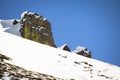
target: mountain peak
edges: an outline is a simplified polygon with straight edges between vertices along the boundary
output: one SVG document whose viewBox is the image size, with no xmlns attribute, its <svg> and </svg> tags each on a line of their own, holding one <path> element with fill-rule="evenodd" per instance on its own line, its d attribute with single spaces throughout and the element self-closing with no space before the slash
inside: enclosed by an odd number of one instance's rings
<svg viewBox="0 0 120 80">
<path fill-rule="evenodd" d="M 54 47 L 56 47 L 56 45 L 55 45 L 51 29 L 51 25 L 49 21 L 41 15 L 39 15 L 36 13 L 26 11 L 24 12 L 23 12 L 21 16 L 22 16 L 20 23 L 20 32 L 22 37 L 25 38 L 35 41 L 41 43 Z"/>
</svg>

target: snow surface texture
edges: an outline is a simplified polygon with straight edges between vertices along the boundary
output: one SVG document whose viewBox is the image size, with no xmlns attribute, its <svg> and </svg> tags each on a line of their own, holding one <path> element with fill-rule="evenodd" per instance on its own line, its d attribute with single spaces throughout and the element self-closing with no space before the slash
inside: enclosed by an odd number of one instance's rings
<svg viewBox="0 0 120 80">
<path fill-rule="evenodd" d="M 2 31 L 10 33 L 15 35 L 20 36 L 20 32 L 19 31 L 20 27 L 20 23 L 18 23 L 15 25 L 13 25 L 13 23 L 14 19 L 10 19 L 12 20 L 0 20 L 0 31 Z M 18 21 L 19 21 L 19 20 L 18 19 Z"/>
<path fill-rule="evenodd" d="M 7 63 L 3 61 L 0 61 L 0 80 L 64 80 L 50 75 L 40 73 L 32 71 L 29 71 L 21 67 Z M 1 60 L 3 58 L 1 57 L 0 57 Z M 1 52 L 0 54 L 1 56 Z"/>
<path fill-rule="evenodd" d="M 44 74 L 48 74 L 54 76 L 65 79 L 66 80 L 120 80 L 120 67 L 106 63 L 96 60 L 88 58 L 72 53 L 48 46 L 46 46 L 46 45 L 31 41 L 32 40 L 25 39 L 21 37 L 15 36 L 15 35 L 19 35 L 18 28 L 19 30 L 19 24 L 15 25 L 10 24 L 13 22 L 10 20 L 4 21 L 4 23 L 1 19 L 0 24 L 0 51 L 5 55 L 10 57 L 13 61 L 9 63 L 11 63 L 20 66 L 26 69 L 39 72 Z M 13 33 L 11 34 L 8 34 L 10 33 Z M 9 32 L 7 33 L 5 32 Z"/>
<path fill-rule="evenodd" d="M 81 80 L 120 80 L 120 68 L 116 66 L 106 63 L 92 59 L 88 58 L 72 53 L 55 48 L 51 47 L 38 43 L 22 38 L 5 32 L 0 31 L 0 48 L 1 52 L 10 57 L 13 59 L 13 64 L 23 67 L 29 70 L 36 71 L 42 73 L 48 74 L 51 75 L 65 79 L 70 80 L 70 79 Z"/>
</svg>

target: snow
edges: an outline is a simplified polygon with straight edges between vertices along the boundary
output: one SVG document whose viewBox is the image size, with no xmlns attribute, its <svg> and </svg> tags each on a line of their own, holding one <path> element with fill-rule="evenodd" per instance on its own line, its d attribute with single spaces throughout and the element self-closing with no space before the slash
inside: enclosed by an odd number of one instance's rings
<svg viewBox="0 0 120 80">
<path fill-rule="evenodd" d="M 45 18 L 43 18 L 43 21 L 48 20 Z"/>
<path fill-rule="evenodd" d="M 38 19 L 41 17 L 36 15 L 35 14 L 35 18 Z"/>
<path fill-rule="evenodd" d="M 21 20 L 24 16 L 24 15 L 28 13 L 28 11 L 24 11 L 21 15 Z"/>
<path fill-rule="evenodd" d="M 12 20 L 0 20 L 0 31 L 2 31 L 10 33 L 15 35 L 20 36 L 20 31 L 19 33 L 20 27 L 20 23 L 18 23 L 15 25 L 13 25 L 13 23 L 14 19 L 10 19 Z M 17 21 L 19 21 L 18 19 Z"/>
<path fill-rule="evenodd" d="M 47 29 L 45 27 L 39 26 L 38 25 L 39 31 L 39 32 L 43 29 Z"/>
<path fill-rule="evenodd" d="M 55 48 L 42 44 L 20 37 L 17 36 L 21 36 L 20 35 L 19 31 L 20 25 L 19 23 L 15 25 L 12 24 L 13 20 L 0 20 L 0 51 L 5 55 L 10 57 L 13 61 L 9 62 L 16 65 L 27 69 L 30 70 L 51 75 L 68 80 L 72 79 L 77 80 L 120 80 L 120 67 L 106 63 L 96 60 L 81 56 L 74 53 L 70 53 L 70 52 Z M 76 50 L 84 50 L 87 48 L 79 46 Z M 9 79 L 9 77 L 5 77 L 4 79 Z M 40 29 L 40 30 L 44 28 L 42 27 L 38 28 Z M 7 75 L 6 73 L 5 75 Z"/>
<path fill-rule="evenodd" d="M 43 35 L 48 36 L 50 35 L 46 33 L 42 33 L 44 34 Z"/>
<path fill-rule="evenodd" d="M 10 77 L 8 77 L 9 73 L 7 72 L 5 72 L 4 77 L 3 76 L 2 80 L 10 80 Z"/>
<path fill-rule="evenodd" d="M 65 44 L 62 46 L 57 48 L 63 50 L 64 47 L 68 45 L 66 44 Z"/>
<path fill-rule="evenodd" d="M 120 68 L 116 66 L 106 63 L 96 60 L 88 58 L 78 55 L 74 53 L 72 53 L 55 48 L 42 44 L 26 39 L 10 34 L 2 31 L 0 31 L 0 50 L 3 54 L 8 56 L 12 58 L 14 60 L 10 63 L 12 63 L 19 66 L 23 67 L 29 70 L 36 71 L 38 72 L 47 74 L 62 78 L 68 80 L 72 79 L 79 80 L 120 80 Z"/>
<path fill-rule="evenodd" d="M 72 51 L 75 53 L 82 52 L 80 51 L 85 51 L 86 47 L 79 46 L 75 49 L 77 50 Z"/>
<path fill-rule="evenodd" d="M 34 14 L 33 12 L 25 11 L 21 14 L 21 20 L 23 18 L 25 14 L 31 15 L 35 15 Z"/>
<path fill-rule="evenodd" d="M 21 20 L 23 18 L 25 14 L 32 15 L 36 14 L 35 13 L 27 11 L 24 11 L 21 15 Z M 37 19 L 41 17 L 39 15 L 35 15 L 36 20 Z M 44 20 L 46 20 L 45 18 Z"/>
</svg>

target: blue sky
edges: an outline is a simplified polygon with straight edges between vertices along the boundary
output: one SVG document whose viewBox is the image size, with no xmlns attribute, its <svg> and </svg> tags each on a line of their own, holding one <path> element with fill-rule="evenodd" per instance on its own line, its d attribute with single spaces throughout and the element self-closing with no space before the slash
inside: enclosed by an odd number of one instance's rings
<svg viewBox="0 0 120 80">
<path fill-rule="evenodd" d="M 119 57 L 120 59 L 120 0 L 32 0 L 28 1 L 22 0 L 0 0 L 0 19 L 15 19 L 13 18 L 20 19 L 21 12 L 28 11 L 35 12 L 42 15 L 48 19 L 51 22 L 52 26 L 52 30 L 55 42 L 57 46 L 61 46 L 65 43 L 73 50 L 79 45 L 87 47 L 92 53 L 93 58 L 99 60 L 110 63 L 116 65 L 120 66 Z"/>
</svg>

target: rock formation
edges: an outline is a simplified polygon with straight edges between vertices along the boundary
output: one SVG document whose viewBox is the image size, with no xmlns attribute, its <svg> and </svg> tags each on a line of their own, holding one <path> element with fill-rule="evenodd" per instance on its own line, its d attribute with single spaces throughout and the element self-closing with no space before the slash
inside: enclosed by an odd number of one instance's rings
<svg viewBox="0 0 120 80">
<path fill-rule="evenodd" d="M 2 27 L 6 29 L 4 29 L 6 33 L 7 32 L 8 32 L 16 35 L 25 38 L 38 42 L 44 44 L 54 47 L 57 47 L 54 42 L 53 34 L 52 33 L 51 29 L 51 25 L 49 21 L 41 15 L 39 15 L 36 13 L 29 12 L 25 11 L 26 12 L 23 12 L 21 16 L 21 20 L 15 20 L 17 19 L 11 20 L 1 20 L 0 22 Z M 87 57 L 91 58 L 91 52 L 86 49 L 88 48 L 84 48 L 79 46 L 80 47 L 76 48 L 77 49 L 73 51 L 74 53 Z M 59 47 L 63 50 L 65 50 L 71 52 L 71 51 L 68 45 L 64 44 L 66 45 L 64 45 L 61 47 Z"/>
<path fill-rule="evenodd" d="M 20 22 L 15 19 L 13 22 L 13 25 L 15 25 Z"/>
<path fill-rule="evenodd" d="M 20 24 L 21 28 L 20 27 L 21 36 L 28 39 L 38 42 L 44 44 L 54 47 L 56 47 L 55 43 L 54 42 L 53 36 L 51 30 L 51 25 L 49 21 L 45 18 L 42 16 L 35 13 L 29 12 L 24 12 L 23 14 L 22 12 Z"/>
<path fill-rule="evenodd" d="M 91 51 L 87 51 L 89 50 L 85 47 L 79 46 L 75 49 L 77 50 L 72 51 L 75 53 L 86 57 L 91 58 L 92 56 L 91 55 Z"/>
<path fill-rule="evenodd" d="M 71 51 L 67 44 L 64 44 L 64 45 L 60 47 L 60 49 L 71 52 Z"/>
<path fill-rule="evenodd" d="M 62 46 L 58 48 L 60 49 L 71 52 L 75 53 L 79 55 L 86 56 L 84 57 L 92 58 L 91 51 L 87 51 L 89 50 L 85 47 L 79 46 L 75 49 L 77 50 L 71 51 L 68 45 L 66 44 L 65 44 Z"/>
<path fill-rule="evenodd" d="M 4 60 L 10 60 L 12 59 L 2 54 L 0 54 L 0 62 L 4 62 Z"/>
</svg>

